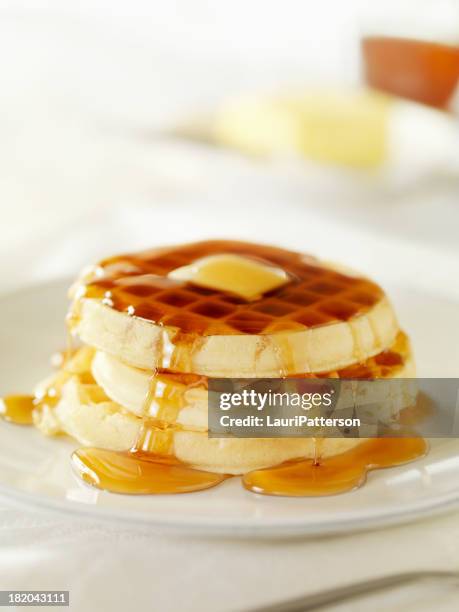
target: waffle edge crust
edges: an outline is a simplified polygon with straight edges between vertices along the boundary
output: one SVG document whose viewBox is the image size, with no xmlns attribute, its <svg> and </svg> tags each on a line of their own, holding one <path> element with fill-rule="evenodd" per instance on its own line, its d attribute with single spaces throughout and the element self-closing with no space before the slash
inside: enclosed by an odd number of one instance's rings
<svg viewBox="0 0 459 612">
<path fill-rule="evenodd" d="M 277 438 L 267 439 L 209 438 L 204 426 L 207 420 L 207 405 L 194 397 L 194 403 L 183 408 L 176 423 L 182 425 L 172 429 L 167 435 L 167 452 L 185 463 L 199 469 L 230 474 L 242 474 L 249 471 L 278 464 L 298 457 L 312 458 L 314 454 L 314 438 Z M 84 383 L 79 375 L 74 375 L 63 387 L 60 400 L 53 410 L 44 412 L 37 416 L 35 424 L 44 434 L 49 435 L 65 432 L 84 446 L 93 446 L 114 450 L 125 450 L 132 447 L 140 433 L 145 420 L 109 398 L 98 385 Z M 361 443 L 366 439 L 324 438 L 321 448 L 321 454 L 324 458 L 342 453 Z M 404 364 L 396 370 L 395 376 L 403 378 L 414 376 L 414 365 L 410 352 Z"/>
<path fill-rule="evenodd" d="M 290 251 L 257 245 L 216 241 L 120 257 L 101 264 L 104 275 L 92 285 L 98 289 L 97 296 L 88 292 L 74 302 L 75 320 L 73 330 L 84 342 L 116 357 L 127 364 L 143 369 L 163 368 L 178 372 L 201 374 L 211 377 L 273 377 L 297 374 L 326 372 L 364 361 L 389 347 L 396 338 L 399 328 L 392 306 L 379 286 L 362 277 L 341 272 L 332 266 Z M 221 252 L 228 252 L 261 258 L 269 263 L 281 266 L 293 276 L 291 284 L 252 303 L 246 303 L 222 292 L 204 290 L 188 285 L 172 284 L 166 276 L 174 267 L 189 263 L 195 257 Z M 114 303 L 108 306 L 102 288 L 108 288 L 108 294 L 114 297 Z M 147 284 L 145 278 L 158 279 L 158 287 Z M 84 288 L 95 279 L 84 280 L 79 285 Z"/>
</svg>

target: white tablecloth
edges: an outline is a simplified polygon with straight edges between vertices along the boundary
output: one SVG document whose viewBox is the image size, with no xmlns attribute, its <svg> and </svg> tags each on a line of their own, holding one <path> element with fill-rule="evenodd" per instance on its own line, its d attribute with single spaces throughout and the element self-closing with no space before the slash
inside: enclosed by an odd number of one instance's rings
<svg viewBox="0 0 459 612">
<path fill-rule="evenodd" d="M 366 578 L 416 569 L 459 569 L 459 513 L 402 527 L 345 536 L 309 540 L 271 541 L 256 541 L 163 535 L 147 531 L 135 531 L 83 522 L 63 517 L 41 516 L 33 512 L 2 509 L 0 513 L 0 589 L 70 590 L 71 610 L 86 611 L 109 609 L 117 612 L 132 608 L 190 612 L 237 611 Z M 458 610 L 459 591 L 447 581 L 416 585 L 339 606 L 339 610 L 412 610 L 417 612 L 433 610 Z"/>
</svg>

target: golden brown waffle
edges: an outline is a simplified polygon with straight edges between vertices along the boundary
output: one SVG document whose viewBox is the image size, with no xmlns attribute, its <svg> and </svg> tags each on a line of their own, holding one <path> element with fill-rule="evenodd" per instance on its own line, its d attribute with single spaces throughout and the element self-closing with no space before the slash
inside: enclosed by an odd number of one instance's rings
<svg viewBox="0 0 459 612">
<path fill-rule="evenodd" d="M 313 258 L 275 247 L 228 241 L 211 241 L 111 258 L 94 267 L 76 286 L 70 320 L 74 330 L 84 342 L 113 355 L 132 366 L 147 369 L 164 368 L 172 371 L 226 377 L 275 377 L 303 373 L 327 372 L 361 362 L 389 347 L 397 336 L 398 326 L 392 308 L 380 287 L 366 278 L 340 272 Z M 167 277 L 168 273 L 205 257 L 226 253 L 253 258 L 283 269 L 291 279 L 286 285 L 265 294 L 259 299 L 250 302 L 228 292 L 205 288 Z"/>
<path fill-rule="evenodd" d="M 57 374 L 44 385 L 45 389 L 55 388 L 57 394 L 41 393 L 44 402 L 34 413 L 34 422 L 40 430 L 48 435 L 65 432 L 83 444 L 116 450 L 127 449 L 136 441 L 145 423 L 163 423 L 164 427 L 153 427 L 146 439 L 148 450 L 157 453 L 172 453 L 181 460 L 200 468 L 231 473 L 240 473 L 260 467 L 271 465 L 299 456 L 312 456 L 314 448 L 313 439 L 232 440 L 209 440 L 207 436 L 207 381 L 205 377 L 165 372 L 152 373 L 136 371 L 140 378 L 140 389 L 133 389 L 131 385 L 138 386 L 139 379 L 131 376 L 132 368 L 120 362 L 115 363 L 115 368 L 111 372 L 111 381 L 118 385 L 131 397 L 139 397 L 139 406 L 129 406 L 119 402 L 115 388 L 101 382 L 92 366 L 93 350 L 83 346 Z M 410 377 L 415 374 L 408 338 L 400 332 L 393 346 L 360 365 L 328 373 L 327 376 L 350 377 Z M 333 455 L 347 450 L 338 439 L 325 439 L 326 454 Z M 151 410 L 145 399 L 148 395 L 156 410 Z M 345 442 L 354 446 L 359 440 Z M 47 401 L 48 395 L 54 399 L 51 403 Z"/>
<path fill-rule="evenodd" d="M 57 403 L 48 410 L 38 411 L 34 414 L 36 426 L 44 433 L 50 435 L 65 432 L 84 445 L 117 450 L 129 449 L 142 433 L 144 423 L 151 423 L 152 427 L 142 448 L 157 454 L 171 454 L 188 464 L 205 470 L 237 474 L 260 468 L 278 464 L 289 459 L 315 456 L 314 438 L 236 439 L 209 439 L 206 431 L 191 421 L 186 422 L 182 419 L 164 428 L 156 426 L 156 419 L 142 418 L 110 399 L 99 385 L 86 383 L 83 373 L 72 375 L 63 387 Z M 360 443 L 361 439 L 324 438 L 321 444 L 321 457 L 332 456 L 345 451 Z M 394 371 L 395 375 L 405 376 L 411 360 L 407 355 L 406 364 Z M 206 406 L 202 406 L 206 417 Z M 204 388 L 203 393 L 208 396 Z"/>
<path fill-rule="evenodd" d="M 297 253 L 277 248 L 238 242 L 211 241 L 113 258 L 100 263 L 105 277 L 88 283 L 84 296 L 103 299 L 104 303 L 115 309 L 158 324 L 179 328 L 182 332 L 203 335 L 228 334 L 268 334 L 273 332 L 308 328 L 340 321 L 347 321 L 352 317 L 369 309 L 382 298 L 383 292 L 375 283 L 363 278 L 349 276 L 324 267 L 317 261 Z M 203 257 L 221 253 L 231 253 L 260 259 L 283 268 L 292 277 L 289 284 L 268 294 L 261 299 L 251 303 L 229 293 L 200 287 L 167 278 L 169 272 Z"/>
<path fill-rule="evenodd" d="M 89 366 L 98 385 L 103 388 L 108 397 L 139 417 L 149 416 L 170 422 L 178 418 L 180 423 L 207 428 L 207 397 L 208 381 L 206 377 L 197 375 L 165 372 L 150 372 L 137 369 L 123 363 L 118 359 L 98 350 Z M 410 345 L 407 337 L 401 332 L 392 347 L 361 364 L 320 375 L 323 378 L 361 379 L 390 378 L 414 378 L 415 370 Z M 318 376 L 310 373 L 309 375 L 296 375 L 295 378 L 308 378 Z"/>
<path fill-rule="evenodd" d="M 328 378 L 357 379 L 368 379 L 391 378 L 398 377 L 402 371 L 404 377 L 414 377 L 415 373 L 414 364 L 407 369 L 407 367 L 412 361 L 411 347 L 407 335 L 400 331 L 393 345 L 389 348 L 363 362 L 342 369 L 327 373 L 320 374 L 320 377 Z"/>
<path fill-rule="evenodd" d="M 162 455 L 173 455 L 180 461 L 197 468 L 215 472 L 239 474 L 255 469 L 271 466 L 293 458 L 314 456 L 315 447 L 313 438 L 237 439 L 216 439 L 208 438 L 207 432 L 197 431 L 191 428 L 175 427 L 164 429 L 154 426 L 149 429 L 149 420 L 138 418 L 107 398 L 99 387 L 82 383 L 80 375 L 75 375 L 64 385 L 59 402 L 50 410 L 34 414 L 35 424 L 46 435 L 66 433 L 83 445 L 114 450 L 125 450 L 131 448 L 142 437 L 142 450 Z M 321 457 L 338 454 L 361 443 L 360 439 L 338 438 L 324 439 L 321 449 Z M 145 423 L 150 432 L 145 436 Z"/>
<path fill-rule="evenodd" d="M 410 368 L 407 372 L 406 368 L 412 360 L 411 348 L 409 340 L 405 333 L 400 332 L 397 337 L 393 345 L 388 349 L 363 362 L 342 369 L 316 374 L 299 374 L 291 375 L 292 378 L 317 378 L 366 379 L 393 378 L 398 377 L 403 370 L 404 377 L 410 377 L 414 376 L 414 371 Z M 166 382 L 180 384 L 186 386 L 199 386 L 207 389 L 207 378 L 199 375 L 175 373 L 164 371 L 159 371 L 158 376 Z"/>
</svg>

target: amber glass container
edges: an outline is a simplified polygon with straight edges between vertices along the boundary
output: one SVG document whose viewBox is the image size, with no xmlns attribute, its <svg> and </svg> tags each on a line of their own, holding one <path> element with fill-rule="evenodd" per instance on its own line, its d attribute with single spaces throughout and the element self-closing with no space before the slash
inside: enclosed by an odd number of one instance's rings
<svg viewBox="0 0 459 612">
<path fill-rule="evenodd" d="M 389 93 L 439 108 L 447 108 L 459 83 L 459 45 L 453 45 L 413 39 L 388 36 L 367 36 L 362 39 L 362 50 L 364 73 L 365 80 L 370 86 Z"/>
</svg>

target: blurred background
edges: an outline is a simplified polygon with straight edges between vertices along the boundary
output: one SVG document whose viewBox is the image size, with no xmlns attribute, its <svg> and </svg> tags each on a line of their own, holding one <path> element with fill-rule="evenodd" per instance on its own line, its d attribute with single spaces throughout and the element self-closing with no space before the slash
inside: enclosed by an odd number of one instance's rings
<svg viewBox="0 0 459 612">
<path fill-rule="evenodd" d="M 4 289 L 75 273 L 82 265 L 112 252 L 217 236 L 276 243 L 344 262 L 382 280 L 459 298 L 459 2 L 455 0 L 386 0 L 382 3 L 353 0 L 264 0 L 213 2 L 207 0 L 133 1 L 5 0 L 0 5 L 0 204 L 1 208 L 0 275 Z"/>
</svg>

